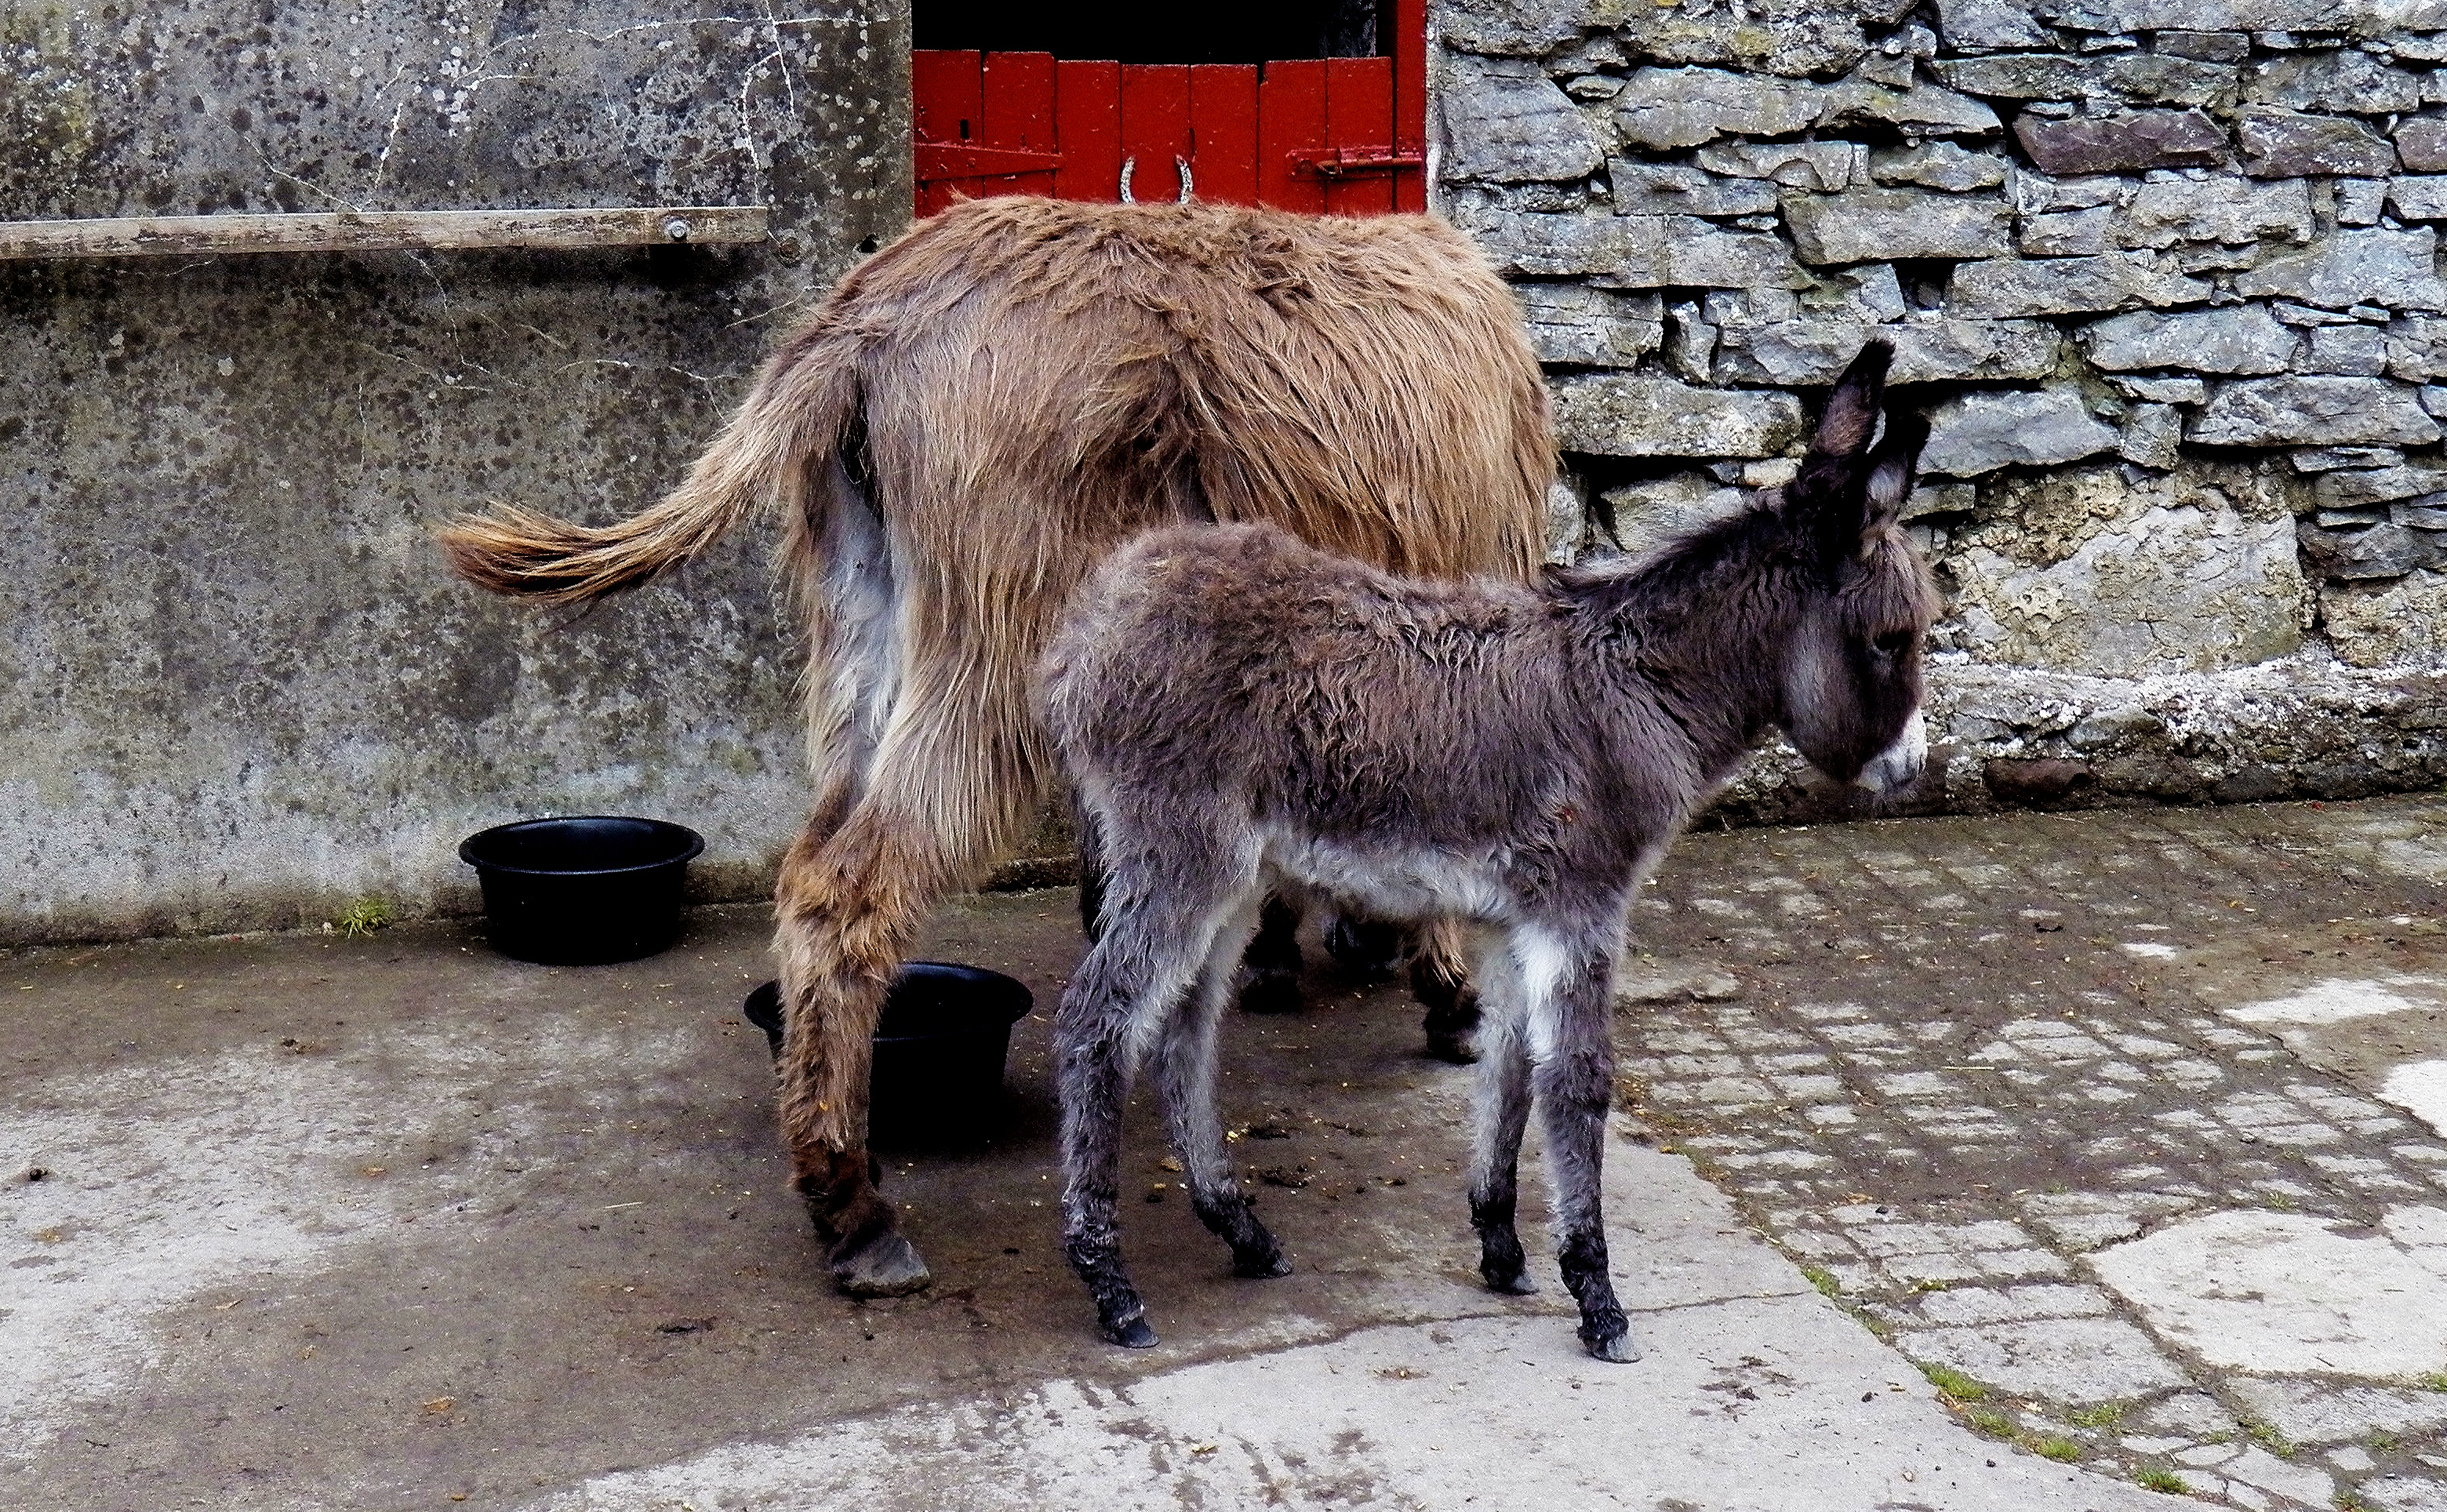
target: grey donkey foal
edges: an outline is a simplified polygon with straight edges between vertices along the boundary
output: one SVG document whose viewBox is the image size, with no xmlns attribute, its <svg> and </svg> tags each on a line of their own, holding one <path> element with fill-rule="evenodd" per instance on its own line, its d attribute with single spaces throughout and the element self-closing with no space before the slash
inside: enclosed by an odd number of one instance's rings
<svg viewBox="0 0 2447 1512">
<path fill-rule="evenodd" d="M 1290 1269 L 1227 1163 L 1213 1090 L 1217 1024 L 1270 888 L 1326 895 L 1382 917 L 1459 919 L 1470 938 L 1484 1010 L 1470 1200 L 1486 1284 L 1502 1293 L 1532 1292 L 1515 1225 L 1517 1157 L 1533 1096 L 1545 1121 L 1563 1279 L 1581 1308 L 1580 1339 L 1601 1360 L 1639 1357 L 1608 1273 L 1599 1179 L 1612 1077 L 1610 983 L 1636 892 L 1692 812 L 1773 726 L 1830 777 L 1884 791 L 1914 780 L 1923 765 L 1920 652 L 1938 602 L 1925 566 L 1895 526 L 1927 427 L 1917 416 L 1892 415 L 1873 450 L 1889 348 L 1869 344 L 1839 381 L 1795 481 L 1641 560 L 1552 570 L 1534 585 L 1410 581 L 1311 548 L 1266 524 L 1152 532 L 1112 557 L 1075 598 L 1047 658 L 1047 709 L 1107 877 L 1101 932 L 1056 1014 L 1067 1258 L 1091 1291 L 1105 1336 L 1133 1348 L 1156 1342 L 1117 1246 L 1117 1166 L 1121 1109 L 1135 1065 L 1149 1056 L 1198 1218 L 1231 1247 L 1236 1275 L 1273 1277 Z"/>
</svg>

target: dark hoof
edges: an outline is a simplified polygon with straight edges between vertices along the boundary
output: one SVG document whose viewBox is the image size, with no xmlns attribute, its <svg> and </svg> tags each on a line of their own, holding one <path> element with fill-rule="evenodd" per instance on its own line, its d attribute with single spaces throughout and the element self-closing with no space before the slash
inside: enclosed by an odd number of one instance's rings
<svg viewBox="0 0 2447 1512">
<path fill-rule="evenodd" d="M 1245 1012 L 1262 1014 L 1281 1014 L 1299 1012 L 1303 1006 L 1297 976 L 1289 973 L 1262 972 L 1252 976 L 1239 993 L 1239 1008 Z"/>
<path fill-rule="evenodd" d="M 1430 1058 L 1458 1066 L 1474 1065 L 1480 1059 L 1473 1033 L 1468 1031 L 1454 1032 L 1430 1031 L 1427 1037 L 1426 1053 Z"/>
<path fill-rule="evenodd" d="M 1582 1339 L 1588 1353 L 1596 1359 L 1612 1363 L 1632 1363 L 1641 1359 L 1641 1352 L 1626 1326 L 1620 1326 L 1618 1332 L 1592 1338 L 1584 1331 Z"/>
<path fill-rule="evenodd" d="M 1104 1322 L 1100 1324 L 1100 1332 L 1110 1342 L 1129 1349 L 1145 1349 L 1154 1347 L 1159 1341 L 1158 1336 L 1140 1314 L 1119 1322 Z"/>
<path fill-rule="evenodd" d="M 862 1297 L 883 1297 L 903 1295 L 925 1288 L 931 1281 L 931 1274 L 913 1245 L 898 1232 L 885 1232 L 850 1256 L 835 1257 L 829 1267 L 836 1288 L 846 1295 Z"/>
<path fill-rule="evenodd" d="M 1539 1295 L 1539 1287 L 1524 1271 L 1508 1276 L 1482 1273 L 1485 1283 L 1490 1291 L 1503 1295 L 1524 1296 Z"/>
<path fill-rule="evenodd" d="M 1236 1256 L 1233 1274 L 1240 1278 L 1261 1279 L 1275 1278 L 1292 1274 L 1293 1267 L 1288 1257 L 1279 1248 L 1262 1253 L 1242 1257 Z"/>
</svg>

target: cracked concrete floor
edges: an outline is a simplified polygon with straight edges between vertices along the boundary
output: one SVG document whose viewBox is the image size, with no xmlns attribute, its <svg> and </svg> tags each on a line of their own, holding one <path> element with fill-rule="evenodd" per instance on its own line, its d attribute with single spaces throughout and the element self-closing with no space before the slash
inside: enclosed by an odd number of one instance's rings
<svg viewBox="0 0 2447 1512">
<path fill-rule="evenodd" d="M 1616 1270 L 1649 1357 L 1604 1368 L 1578 1354 L 1561 1289 L 1516 1300 L 1477 1290 L 1459 1188 L 1468 1074 L 1419 1059 L 1410 1005 L 1317 973 L 1308 1015 L 1231 1023 L 1224 1099 L 1264 1208 L 1300 1269 L 1280 1282 L 1235 1282 L 1172 1187 L 1142 1108 L 1127 1239 L 1166 1344 L 1140 1355 L 1105 1349 L 1054 1250 L 1045 1012 L 1078 950 L 1067 893 L 973 898 L 945 911 L 929 952 L 1011 970 L 1039 993 L 1015 1042 L 1010 1125 L 988 1149 L 894 1151 L 890 1182 L 939 1275 L 922 1297 L 855 1305 L 826 1295 L 772 1143 L 763 1046 L 734 1010 L 765 967 L 756 910 L 707 910 L 673 954 L 633 966 L 553 971 L 497 960 L 459 925 L 408 926 L 370 940 L 280 937 L 22 952 L 0 966 L 0 1504 L 18 1506 L 995 1507 L 1208 1505 L 1741 1508 L 2161 1507 L 2135 1475 L 2248 1504 L 2439 1505 L 2447 1360 L 2447 1148 L 2433 1134 L 2447 946 L 2432 930 L 2447 804 L 2406 803 L 1890 823 L 1692 837 L 1674 856 L 1638 917 L 1641 961 L 1620 1024 L 1630 1092 L 1606 1178 Z"/>
</svg>

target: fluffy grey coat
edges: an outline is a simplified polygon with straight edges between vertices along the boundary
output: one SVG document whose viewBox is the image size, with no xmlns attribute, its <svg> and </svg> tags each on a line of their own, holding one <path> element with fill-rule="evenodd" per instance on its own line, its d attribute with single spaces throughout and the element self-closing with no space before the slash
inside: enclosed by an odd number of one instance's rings
<svg viewBox="0 0 2447 1512">
<path fill-rule="evenodd" d="M 1887 348 L 1872 343 L 1839 383 L 1795 482 L 1639 562 L 1547 573 L 1537 583 L 1406 581 L 1260 524 L 1156 531 L 1118 552 L 1083 588 L 1047 655 L 1047 713 L 1107 876 L 1102 934 L 1065 994 L 1057 1017 L 1067 1257 L 1092 1292 L 1106 1335 L 1129 1346 L 1155 1341 L 1120 1258 L 1115 1223 L 1119 1115 L 1132 1070 L 1150 1058 L 1197 1213 L 1253 1277 L 1289 1269 L 1227 1165 L 1213 1100 L 1213 1041 L 1233 973 L 1271 887 L 1322 894 L 1382 917 L 1456 920 L 1471 943 L 1484 1008 L 1470 1208 L 1489 1286 L 1529 1291 L 1514 1222 L 1517 1153 L 1533 1097 L 1546 1122 L 1564 1280 L 1581 1307 L 1583 1342 L 1601 1359 L 1637 1357 L 1608 1273 L 1598 1190 L 1603 1123 L 1611 1090 L 1610 983 L 1635 892 L 1693 811 L 1772 726 L 1832 778 L 1885 789 L 1913 779 L 1922 765 L 1920 658 L 1937 601 L 1925 567 L 1894 525 L 1926 429 L 1916 417 L 1893 417 L 1873 449 Z"/>
</svg>

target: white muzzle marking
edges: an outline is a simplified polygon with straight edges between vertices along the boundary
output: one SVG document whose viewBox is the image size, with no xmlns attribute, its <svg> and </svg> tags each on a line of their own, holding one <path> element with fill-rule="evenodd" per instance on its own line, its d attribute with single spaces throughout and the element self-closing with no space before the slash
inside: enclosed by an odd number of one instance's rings
<svg viewBox="0 0 2447 1512">
<path fill-rule="evenodd" d="M 1855 783 L 1871 793 L 1882 795 L 1898 790 L 1918 780 L 1925 765 L 1927 747 L 1925 719 L 1921 711 L 1915 709 L 1896 741 L 1865 765 Z"/>
</svg>

